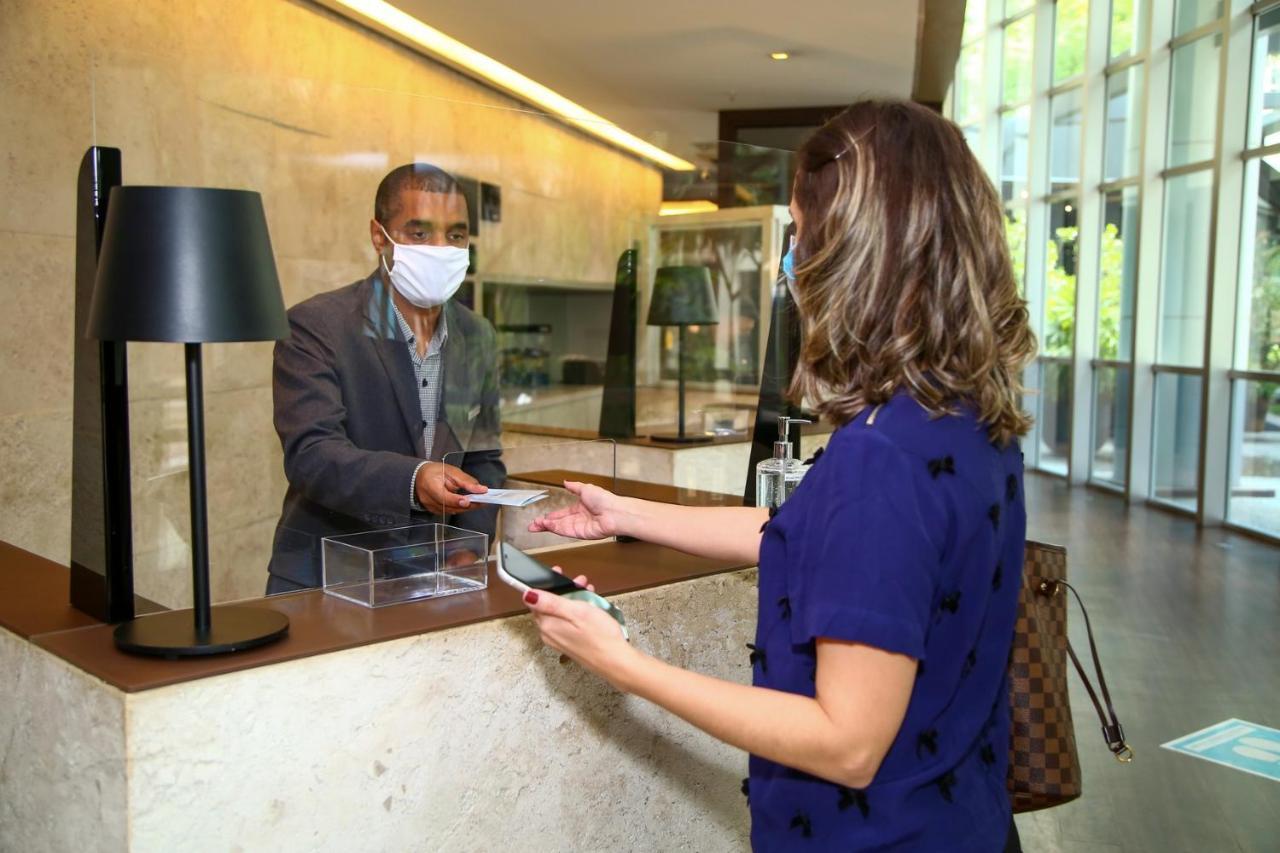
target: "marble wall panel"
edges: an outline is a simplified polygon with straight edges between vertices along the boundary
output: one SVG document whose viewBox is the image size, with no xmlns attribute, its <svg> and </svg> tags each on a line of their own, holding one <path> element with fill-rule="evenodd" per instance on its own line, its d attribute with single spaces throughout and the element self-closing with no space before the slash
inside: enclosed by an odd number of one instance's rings
<svg viewBox="0 0 1280 853">
<path fill-rule="evenodd" d="M 69 562 L 70 557 L 72 421 L 69 410 L 35 412 L 0 417 L 0 539 L 65 564 Z"/>
<path fill-rule="evenodd" d="M 0 306 L 0 365 L 0 417 L 64 410 L 71 408 L 74 337 L 74 264 L 73 241 L 70 237 L 0 230 Z"/>
</svg>

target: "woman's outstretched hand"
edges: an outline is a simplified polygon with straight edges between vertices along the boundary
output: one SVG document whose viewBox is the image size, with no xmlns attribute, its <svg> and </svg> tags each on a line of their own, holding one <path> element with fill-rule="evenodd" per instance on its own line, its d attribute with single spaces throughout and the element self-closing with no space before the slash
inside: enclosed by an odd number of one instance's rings
<svg viewBox="0 0 1280 853">
<path fill-rule="evenodd" d="M 562 536 L 585 540 L 598 539 L 619 535 L 622 517 L 621 500 L 617 495 L 597 486 L 574 481 L 565 481 L 565 488 L 579 499 L 574 505 L 534 519 L 527 528 L 532 532 L 549 532 Z"/>
</svg>

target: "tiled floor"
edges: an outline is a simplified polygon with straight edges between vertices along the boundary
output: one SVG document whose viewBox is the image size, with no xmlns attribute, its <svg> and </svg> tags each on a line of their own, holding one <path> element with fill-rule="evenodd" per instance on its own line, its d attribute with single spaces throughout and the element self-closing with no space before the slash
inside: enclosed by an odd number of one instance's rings
<svg viewBox="0 0 1280 853">
<path fill-rule="evenodd" d="M 1137 756 L 1131 765 L 1118 764 L 1103 745 L 1093 709 L 1081 684 L 1072 687 L 1073 711 L 1083 772 L 1084 795 L 1074 803 L 1017 818 L 1026 851 L 1280 851 L 1280 783 L 1159 749 L 1160 744 L 1231 717 L 1280 728 L 1280 548 L 1216 529 L 1198 531 L 1190 520 L 1089 489 L 1068 489 L 1062 481 L 1041 475 L 1027 475 L 1029 538 L 1066 545 L 1069 550 L 1069 577 L 1087 603 L 1115 704 Z M 1070 636 L 1079 650 L 1085 648 L 1083 621 L 1073 609 Z"/>
</svg>

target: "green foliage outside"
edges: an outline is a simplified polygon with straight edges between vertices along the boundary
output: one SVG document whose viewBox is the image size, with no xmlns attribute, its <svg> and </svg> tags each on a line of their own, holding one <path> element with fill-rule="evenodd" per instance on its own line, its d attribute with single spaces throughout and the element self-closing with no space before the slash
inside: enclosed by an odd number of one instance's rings
<svg viewBox="0 0 1280 853">
<path fill-rule="evenodd" d="M 1135 48 L 1138 35 L 1138 20 L 1135 14 L 1135 6 L 1142 0 L 1113 0 L 1112 5 L 1110 56 L 1114 58 L 1128 54 Z"/>
<path fill-rule="evenodd" d="M 1075 245 L 1078 239 L 1078 227 L 1056 228 L 1055 239 L 1047 242 L 1047 272 L 1043 350 L 1046 355 L 1071 356 L 1073 343 L 1076 290 L 1076 276 L 1067 274 L 1060 264 L 1060 246 Z M 1097 357 L 1104 359 L 1121 359 L 1120 345 L 1123 304 L 1125 247 L 1116 225 L 1108 222 L 1102 234 L 1099 274 L 1099 288 Z"/>
<path fill-rule="evenodd" d="M 1005 31 L 1004 46 L 1003 103 L 1009 104 L 1029 100 L 1031 93 L 1031 83 L 1034 16 L 1027 16 L 1008 26 Z"/>
<path fill-rule="evenodd" d="M 1054 82 L 1060 82 L 1080 74 L 1084 71 L 1085 52 L 1088 18 L 1088 0 L 1057 0 L 1055 15 Z"/>
</svg>

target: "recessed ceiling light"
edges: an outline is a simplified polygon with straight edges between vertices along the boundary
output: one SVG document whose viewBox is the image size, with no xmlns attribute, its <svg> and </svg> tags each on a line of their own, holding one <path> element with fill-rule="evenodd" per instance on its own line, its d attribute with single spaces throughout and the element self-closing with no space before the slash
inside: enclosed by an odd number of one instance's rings
<svg viewBox="0 0 1280 853">
<path fill-rule="evenodd" d="M 770 53 L 770 58 L 777 61 L 782 61 L 790 58 L 790 54 L 785 51 L 776 51 Z"/>
<path fill-rule="evenodd" d="M 639 138 L 551 89 L 431 27 L 386 0 L 317 0 L 322 4 L 394 38 L 426 54 L 539 108 L 584 131 L 669 169 L 681 171 L 693 171 L 695 165 Z"/>
</svg>

